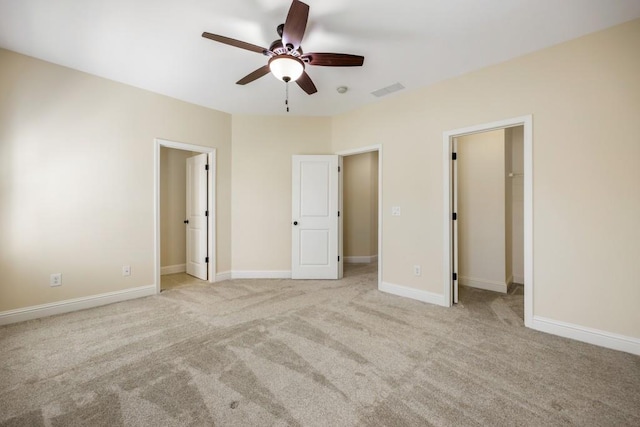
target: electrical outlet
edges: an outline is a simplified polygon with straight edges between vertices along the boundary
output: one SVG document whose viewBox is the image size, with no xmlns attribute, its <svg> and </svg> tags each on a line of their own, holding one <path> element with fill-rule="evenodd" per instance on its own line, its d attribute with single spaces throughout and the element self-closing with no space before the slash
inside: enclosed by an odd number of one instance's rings
<svg viewBox="0 0 640 427">
<path fill-rule="evenodd" d="M 401 214 L 401 208 L 399 206 L 395 206 L 393 207 L 392 208 L 392 216 L 400 216 Z"/>
<path fill-rule="evenodd" d="M 61 279 L 62 274 L 60 273 L 54 273 L 50 275 L 50 286 L 52 287 L 61 286 L 62 282 L 62 277 Z"/>
<path fill-rule="evenodd" d="M 130 276 L 131 274 L 131 267 L 128 265 L 124 265 L 122 268 L 122 275 L 125 276 Z"/>
<path fill-rule="evenodd" d="M 420 276 L 421 274 L 421 266 L 419 265 L 414 265 L 414 275 L 416 276 Z"/>
</svg>

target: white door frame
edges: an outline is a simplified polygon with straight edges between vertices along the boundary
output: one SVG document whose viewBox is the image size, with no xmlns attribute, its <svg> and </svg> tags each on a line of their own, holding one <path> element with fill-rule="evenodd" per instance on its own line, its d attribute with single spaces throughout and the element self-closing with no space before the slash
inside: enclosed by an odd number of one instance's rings
<svg viewBox="0 0 640 427">
<path fill-rule="evenodd" d="M 208 178 L 208 206 L 207 208 L 209 213 L 207 222 L 208 234 L 208 245 L 207 249 L 209 258 L 208 269 L 208 283 L 215 283 L 216 269 L 216 212 L 216 149 L 214 148 L 178 142 L 156 138 L 154 141 L 154 276 L 157 295 L 161 291 L 160 228 L 160 153 L 161 147 L 171 148 L 175 149 L 208 154 L 209 173 Z"/>
<path fill-rule="evenodd" d="M 453 266 L 451 242 L 453 229 L 452 222 L 452 194 L 453 188 L 452 184 L 451 169 L 452 144 L 453 138 L 478 133 L 518 126 L 524 126 L 524 283 L 524 322 L 526 327 L 532 327 L 533 317 L 533 289 L 534 285 L 533 272 L 533 146 L 532 114 L 494 122 L 456 129 L 443 132 L 443 174 L 444 214 L 443 218 L 444 230 L 444 270 L 443 287 L 444 301 L 447 306 L 452 306 L 452 292 Z"/>
<path fill-rule="evenodd" d="M 382 275 L 383 267 L 383 247 L 382 243 L 383 237 L 382 228 L 383 218 L 382 214 L 383 198 L 382 172 L 383 158 L 383 149 L 382 144 L 373 145 L 359 148 L 346 150 L 335 153 L 340 156 L 347 156 L 361 154 L 371 152 L 378 152 L 378 289 L 379 291 L 382 284 L 383 273 Z M 340 236 L 341 241 L 344 236 Z M 341 228 L 340 232 L 342 233 L 343 229 Z"/>
</svg>

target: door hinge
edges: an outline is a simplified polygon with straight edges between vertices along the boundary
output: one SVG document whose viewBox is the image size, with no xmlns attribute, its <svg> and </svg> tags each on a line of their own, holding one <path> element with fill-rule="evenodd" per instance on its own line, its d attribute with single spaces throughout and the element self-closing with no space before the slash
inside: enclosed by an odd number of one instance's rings
<svg viewBox="0 0 640 427">
<path fill-rule="evenodd" d="M 341 168 L 342 167 L 338 166 L 338 172 L 341 172 Z"/>
<path fill-rule="evenodd" d="M 454 272 L 453 275 L 453 279 L 454 281 L 457 280 L 457 273 Z"/>
<path fill-rule="evenodd" d="M 205 263 L 209 263 L 209 257 L 206 257 L 205 259 Z"/>
<path fill-rule="evenodd" d="M 452 153 L 452 160 L 457 160 L 457 153 L 453 152 L 455 153 Z"/>
<path fill-rule="evenodd" d="M 457 220 L 457 213 L 454 212 L 452 215 L 452 219 L 455 220 Z"/>
<path fill-rule="evenodd" d="M 209 210 L 205 211 L 205 216 L 208 216 L 208 211 Z"/>
<path fill-rule="evenodd" d="M 209 166 L 207 163 L 205 166 L 205 170 L 209 171 L 207 170 L 209 170 Z"/>
</svg>

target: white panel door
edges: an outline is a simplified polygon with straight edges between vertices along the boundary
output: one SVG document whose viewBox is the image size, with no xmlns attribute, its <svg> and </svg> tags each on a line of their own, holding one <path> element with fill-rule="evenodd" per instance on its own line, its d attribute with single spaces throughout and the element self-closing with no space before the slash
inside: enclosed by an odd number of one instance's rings
<svg viewBox="0 0 640 427">
<path fill-rule="evenodd" d="M 458 262 L 459 246 L 459 231 L 457 218 L 458 210 L 458 175 L 457 160 L 452 157 L 452 164 L 451 168 L 452 174 L 453 191 L 452 196 L 452 208 L 451 210 L 453 214 L 452 223 L 452 263 L 453 267 L 452 269 L 453 273 L 452 282 L 453 290 L 452 295 L 454 304 L 459 303 L 459 291 L 458 268 L 459 260 Z M 453 151 L 457 157 L 457 139 L 453 138 Z"/>
<path fill-rule="evenodd" d="M 293 156 L 292 169 L 292 279 L 339 279 L 339 264 L 338 260 L 339 250 L 338 225 L 339 195 L 339 155 L 299 155 Z"/>
<path fill-rule="evenodd" d="M 203 280 L 207 280 L 207 208 L 207 154 L 205 153 L 187 159 L 186 196 L 186 221 L 187 226 L 186 231 L 186 268 L 187 274 L 191 275 Z"/>
</svg>

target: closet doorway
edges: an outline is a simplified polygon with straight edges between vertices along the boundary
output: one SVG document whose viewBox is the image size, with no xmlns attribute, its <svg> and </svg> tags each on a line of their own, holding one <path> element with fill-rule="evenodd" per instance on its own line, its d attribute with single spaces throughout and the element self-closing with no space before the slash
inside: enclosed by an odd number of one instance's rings
<svg viewBox="0 0 640 427">
<path fill-rule="evenodd" d="M 457 137 L 453 142 L 456 158 L 453 162 L 452 172 L 453 188 L 453 208 L 455 216 L 453 243 L 454 270 L 457 274 L 456 282 L 462 287 L 454 286 L 454 303 L 462 302 L 468 304 L 473 300 L 484 301 L 500 305 L 503 315 L 516 323 L 518 318 L 524 321 L 524 234 L 523 214 L 524 210 L 523 163 L 523 126 L 501 129 Z M 480 289 L 493 292 L 476 292 L 472 289 Z"/>
<path fill-rule="evenodd" d="M 524 309 L 519 312 L 527 327 L 532 323 L 533 289 L 532 270 L 533 266 L 532 245 L 532 145 L 531 116 L 518 118 L 450 131 L 444 133 L 445 213 L 445 296 L 451 306 L 459 300 L 459 284 L 466 285 L 469 289 L 478 288 L 502 293 L 523 291 Z"/>
</svg>

